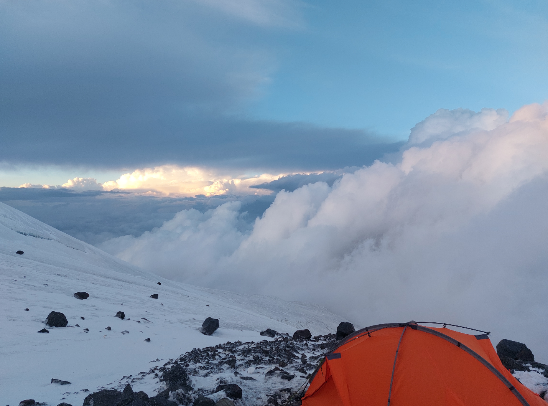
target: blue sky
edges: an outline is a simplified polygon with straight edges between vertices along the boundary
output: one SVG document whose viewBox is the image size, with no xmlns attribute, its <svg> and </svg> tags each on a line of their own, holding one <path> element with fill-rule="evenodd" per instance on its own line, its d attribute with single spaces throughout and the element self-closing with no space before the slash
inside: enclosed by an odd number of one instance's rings
<svg viewBox="0 0 548 406">
<path fill-rule="evenodd" d="M 526 104 L 545 101 L 548 85 L 548 4 L 542 1 L 348 1 L 344 2 L 267 0 L 197 0 L 73 2 L 59 0 L 26 2 L 0 1 L 0 94 L 0 129 L 5 147 L 0 150 L 0 185 L 14 187 L 23 183 L 60 184 L 73 177 L 92 177 L 104 182 L 138 169 L 169 165 L 215 168 L 239 177 L 243 174 L 316 172 L 370 164 L 376 159 L 398 150 L 412 127 L 439 109 L 505 108 L 511 112 Z"/>
</svg>

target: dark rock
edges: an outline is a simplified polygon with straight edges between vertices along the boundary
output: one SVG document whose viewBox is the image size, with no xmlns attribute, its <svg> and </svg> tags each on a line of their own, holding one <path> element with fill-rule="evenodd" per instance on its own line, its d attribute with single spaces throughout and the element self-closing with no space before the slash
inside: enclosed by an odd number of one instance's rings
<svg viewBox="0 0 548 406">
<path fill-rule="evenodd" d="M 112 389 L 104 389 L 89 395 L 84 399 L 83 406 L 114 406 L 118 404 L 122 399 L 122 392 Z"/>
<path fill-rule="evenodd" d="M 210 317 L 209 317 L 203 322 L 202 326 L 201 331 L 204 335 L 212 335 L 219 327 L 219 319 L 214 319 Z"/>
<path fill-rule="evenodd" d="M 73 296 L 78 299 L 83 300 L 88 298 L 89 296 L 90 295 L 86 292 L 75 292 Z"/>
<path fill-rule="evenodd" d="M 167 389 L 157 394 L 156 396 L 149 399 L 149 405 L 152 406 L 177 406 L 179 405 L 175 402 L 168 400 L 170 395 L 169 389 Z M 187 403 L 189 402 L 185 402 L 185 404 Z"/>
<path fill-rule="evenodd" d="M 280 378 L 285 380 L 290 381 L 294 378 L 295 378 L 295 375 L 287 373 L 288 372 L 283 372 L 280 374 Z"/>
<path fill-rule="evenodd" d="M 308 329 L 305 329 L 301 330 L 297 330 L 293 335 L 293 339 L 296 340 L 309 340 L 312 336 L 311 337 L 311 333 Z"/>
<path fill-rule="evenodd" d="M 158 294 L 152 294 L 150 297 L 154 299 L 158 299 Z"/>
<path fill-rule="evenodd" d="M 118 311 L 115 316 L 116 317 L 117 317 L 123 320 L 124 318 L 125 320 L 125 313 L 122 311 Z"/>
<path fill-rule="evenodd" d="M 29 308 L 25 308 L 25 311 L 29 311 Z"/>
<path fill-rule="evenodd" d="M 336 339 L 339 340 L 346 337 L 351 334 L 355 332 L 355 329 L 352 323 L 346 322 L 341 322 L 337 328 L 336 335 Z"/>
<path fill-rule="evenodd" d="M 516 360 L 528 362 L 534 362 L 534 356 L 531 351 L 525 344 L 510 340 L 504 339 L 498 343 L 496 347 L 497 353 L 499 357 L 504 356 Z"/>
<path fill-rule="evenodd" d="M 173 364 L 170 369 L 164 371 L 160 377 L 160 381 L 165 382 L 167 387 L 170 391 L 174 391 L 179 389 L 183 389 L 184 391 L 188 391 L 191 389 L 190 380 L 186 371 L 180 364 Z"/>
<path fill-rule="evenodd" d="M 217 406 L 234 406 L 234 402 L 231 400 L 227 398 L 222 398 L 214 405 Z"/>
<path fill-rule="evenodd" d="M 499 355 L 499 357 L 504 367 L 509 370 L 513 373 L 515 371 L 530 371 L 530 367 L 525 365 L 522 361 L 512 359 L 512 358 L 503 355 Z"/>
<path fill-rule="evenodd" d="M 161 285 L 161 282 L 157 282 L 158 285 Z"/>
<path fill-rule="evenodd" d="M 89 332 L 89 329 L 88 328 L 84 328 L 83 331 L 87 333 Z"/>
<path fill-rule="evenodd" d="M 57 405 L 58 406 L 71 406 L 73 405 L 63 402 Z"/>
<path fill-rule="evenodd" d="M 147 338 L 143 341 L 148 342 L 152 341 L 151 340 L 150 338 Z"/>
<path fill-rule="evenodd" d="M 260 335 L 263 336 L 267 336 L 272 338 L 276 336 L 278 333 L 274 330 L 270 329 L 266 329 L 265 331 L 260 332 Z"/>
<path fill-rule="evenodd" d="M 46 329 L 44 328 L 40 330 L 39 329 L 38 333 L 48 333 L 50 332 Z"/>
<path fill-rule="evenodd" d="M 111 331 L 111 327 L 109 326 L 108 325 L 105 329 L 109 331 Z"/>
<path fill-rule="evenodd" d="M 31 406 L 36 404 L 35 400 L 33 399 L 26 399 L 28 400 L 24 400 L 19 403 L 19 406 Z"/>
<path fill-rule="evenodd" d="M 66 316 L 63 313 L 59 312 L 51 311 L 46 320 L 46 324 L 51 327 L 66 327 L 68 323 Z"/>
<path fill-rule="evenodd" d="M 255 381 L 256 379 L 252 377 L 246 376 L 241 376 L 240 379 L 245 380 L 251 380 L 249 381 L 253 380 Z"/>
<path fill-rule="evenodd" d="M 15 252 L 17 253 L 15 254 L 22 255 L 24 254 L 24 251 L 19 250 Z"/>
<path fill-rule="evenodd" d="M 202 395 L 201 395 L 197 397 L 192 404 L 194 406 L 214 406 L 216 405 L 215 401 Z"/>
<path fill-rule="evenodd" d="M 81 320 L 85 320 L 85 319 L 82 315 L 81 318 L 80 316 Z"/>
<path fill-rule="evenodd" d="M 79 324 L 75 324 L 75 327 L 80 327 L 80 325 Z"/>
<path fill-rule="evenodd" d="M 223 385 L 218 385 L 215 391 L 215 392 L 224 391 L 229 398 L 234 399 L 241 399 L 242 397 L 242 389 L 236 384 L 221 384 Z"/>
<path fill-rule="evenodd" d="M 71 383 L 71 382 L 58 379 L 52 378 L 51 381 L 51 383 L 53 383 L 61 385 L 70 385 Z"/>
</svg>

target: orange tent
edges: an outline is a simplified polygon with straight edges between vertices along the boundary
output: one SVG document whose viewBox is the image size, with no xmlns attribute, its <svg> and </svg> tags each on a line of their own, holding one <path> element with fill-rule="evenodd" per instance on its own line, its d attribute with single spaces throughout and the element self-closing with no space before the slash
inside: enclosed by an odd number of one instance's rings
<svg viewBox="0 0 548 406">
<path fill-rule="evenodd" d="M 313 377 L 302 401 L 302 406 L 514 406 L 548 406 L 547 402 L 524 386 L 504 368 L 486 334 L 472 335 L 463 333 L 444 327 L 425 327 L 414 322 L 377 325 L 361 330 L 344 339 L 337 348 L 328 354 Z"/>
</svg>

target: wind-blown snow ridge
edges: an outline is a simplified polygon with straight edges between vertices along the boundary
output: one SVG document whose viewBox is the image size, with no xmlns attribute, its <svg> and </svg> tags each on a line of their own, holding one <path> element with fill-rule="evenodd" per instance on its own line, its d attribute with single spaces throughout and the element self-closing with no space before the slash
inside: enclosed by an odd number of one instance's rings
<svg viewBox="0 0 548 406">
<path fill-rule="evenodd" d="M 314 334 L 331 333 L 342 319 L 322 308 L 295 302 L 284 302 L 272 297 L 236 294 L 224 291 L 200 288 L 168 280 L 142 270 L 42 223 L 0 202 L 0 360 L 0 405 L 15 405 L 24 399 L 33 398 L 38 401 L 56 405 L 62 401 L 79 406 L 87 394 L 125 375 L 145 371 L 193 348 L 212 346 L 228 341 L 255 341 L 263 339 L 258 333 L 268 327 L 286 334 L 307 327 Z M 69 325 L 64 328 L 49 328 L 49 334 L 39 334 L 49 313 L 54 310 L 66 314 Z M 205 336 L 198 331 L 203 321 L 208 316 L 220 318 L 220 328 L 211 336 Z M 76 291 L 87 291 L 91 296 L 84 301 L 72 297 Z M 51 384 L 51 378 L 69 381 L 70 385 Z M 126 320 L 114 317 L 117 311 L 125 311 Z M 149 297 L 154 293 L 160 294 L 158 300 Z M 22 256 L 15 253 L 19 250 L 24 251 Z"/>
</svg>

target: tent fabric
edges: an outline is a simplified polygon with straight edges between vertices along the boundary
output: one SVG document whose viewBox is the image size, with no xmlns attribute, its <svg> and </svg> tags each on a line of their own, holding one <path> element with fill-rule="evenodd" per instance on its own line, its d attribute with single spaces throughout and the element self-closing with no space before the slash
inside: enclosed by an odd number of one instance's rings
<svg viewBox="0 0 548 406">
<path fill-rule="evenodd" d="M 302 400 L 303 406 L 485 406 L 548 406 L 547 402 L 524 386 L 505 369 L 487 336 L 466 334 L 447 328 L 427 327 L 412 322 L 375 326 L 359 331 L 346 339 L 326 357 L 316 372 Z"/>
</svg>

